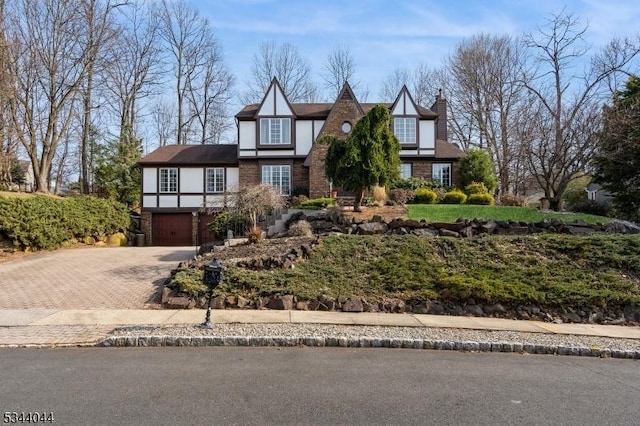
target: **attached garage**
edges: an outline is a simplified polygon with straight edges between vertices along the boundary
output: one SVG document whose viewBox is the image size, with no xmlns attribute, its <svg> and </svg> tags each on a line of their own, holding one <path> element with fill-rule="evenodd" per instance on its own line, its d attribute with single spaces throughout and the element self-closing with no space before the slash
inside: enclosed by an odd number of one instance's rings
<svg viewBox="0 0 640 426">
<path fill-rule="evenodd" d="M 189 246 L 193 245 L 192 236 L 192 213 L 156 213 L 152 215 L 152 244 L 156 246 Z"/>
</svg>

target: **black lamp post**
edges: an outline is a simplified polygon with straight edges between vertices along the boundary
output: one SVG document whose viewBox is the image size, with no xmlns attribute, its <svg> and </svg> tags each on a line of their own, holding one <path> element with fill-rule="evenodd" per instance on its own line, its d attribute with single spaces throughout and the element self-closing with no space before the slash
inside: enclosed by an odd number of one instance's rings
<svg viewBox="0 0 640 426">
<path fill-rule="evenodd" d="M 222 281 L 224 273 L 224 267 L 214 258 L 210 264 L 204 266 L 203 283 L 208 289 L 208 305 L 206 315 L 205 322 L 200 325 L 200 328 L 205 329 L 211 329 L 213 326 L 211 322 L 211 304 L 212 294 L 214 290 Z"/>
</svg>

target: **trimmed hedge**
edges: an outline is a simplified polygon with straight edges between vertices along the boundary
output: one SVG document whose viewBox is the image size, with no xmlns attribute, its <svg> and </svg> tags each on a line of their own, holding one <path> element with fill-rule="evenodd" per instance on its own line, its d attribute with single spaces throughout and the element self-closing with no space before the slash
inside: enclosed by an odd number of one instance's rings
<svg viewBox="0 0 640 426">
<path fill-rule="evenodd" d="M 491 194 L 487 193 L 475 193 L 470 195 L 467 199 L 466 204 L 477 205 L 494 205 L 494 198 Z"/>
<path fill-rule="evenodd" d="M 14 246 L 21 248 L 42 249 L 51 249 L 59 247 L 63 242 L 74 238 L 79 239 L 89 236 L 94 237 L 111 234 L 128 229 L 130 220 L 128 211 L 124 205 L 116 201 L 87 196 L 68 198 L 56 198 L 41 195 L 27 198 L 9 197 L 0 197 L 0 232 L 13 242 Z"/>
<path fill-rule="evenodd" d="M 441 202 L 441 204 L 464 204 L 467 199 L 467 195 L 458 189 L 447 192 Z"/>
<path fill-rule="evenodd" d="M 437 193 L 430 189 L 424 188 L 420 188 L 415 191 L 415 196 L 412 203 L 421 204 L 432 204 L 436 203 L 437 199 Z"/>
</svg>

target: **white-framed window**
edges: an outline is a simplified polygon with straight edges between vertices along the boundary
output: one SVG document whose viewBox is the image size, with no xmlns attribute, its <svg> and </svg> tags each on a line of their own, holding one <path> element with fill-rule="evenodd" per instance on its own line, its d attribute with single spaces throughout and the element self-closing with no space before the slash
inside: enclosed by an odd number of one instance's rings
<svg viewBox="0 0 640 426">
<path fill-rule="evenodd" d="M 436 163 L 432 165 L 432 179 L 439 182 L 444 186 L 451 186 L 451 163 Z"/>
<path fill-rule="evenodd" d="M 206 168 L 206 189 L 208 193 L 220 193 L 224 192 L 224 168 Z"/>
<path fill-rule="evenodd" d="M 262 183 L 265 184 L 271 185 L 277 188 L 282 195 L 290 195 L 291 189 L 291 165 L 262 165 Z"/>
<path fill-rule="evenodd" d="M 159 172 L 160 174 L 160 183 L 159 188 L 161 193 L 172 193 L 177 192 L 178 170 L 177 168 L 160 168 Z"/>
<path fill-rule="evenodd" d="M 291 118 L 262 118 L 260 121 L 260 143 L 267 145 L 279 145 L 277 144 L 287 145 L 291 143 Z"/>
<path fill-rule="evenodd" d="M 407 179 L 411 178 L 412 174 L 412 164 L 410 163 L 401 163 L 400 168 L 400 177 L 403 179 Z"/>
<path fill-rule="evenodd" d="M 394 133 L 398 139 L 401 144 L 416 144 L 416 119 L 411 117 L 401 117 L 399 118 L 394 118 Z"/>
</svg>

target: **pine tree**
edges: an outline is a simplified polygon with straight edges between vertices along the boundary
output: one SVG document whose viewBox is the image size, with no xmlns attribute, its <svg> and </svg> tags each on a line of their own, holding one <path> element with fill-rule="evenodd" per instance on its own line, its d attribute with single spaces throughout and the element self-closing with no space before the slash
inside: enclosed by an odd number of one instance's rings
<svg viewBox="0 0 640 426">
<path fill-rule="evenodd" d="M 602 131 L 598 134 L 598 153 L 594 160 L 596 175 L 596 182 L 600 183 L 604 189 L 612 193 L 612 201 L 619 215 L 628 219 L 636 221 L 640 220 L 640 78 L 636 76 L 631 76 L 625 86 L 625 90 L 615 93 L 613 100 L 613 104 L 604 108 L 604 123 Z"/>
<path fill-rule="evenodd" d="M 399 156 L 400 144 L 390 127 L 390 116 L 388 108 L 378 104 L 356 122 L 351 132 L 343 142 L 334 136 L 326 136 L 321 143 L 328 143 L 329 147 L 325 162 L 325 174 L 335 185 L 355 193 L 355 199 L 354 210 L 359 211 L 366 190 L 376 185 L 384 186 L 399 177 L 400 160 Z"/>
</svg>

